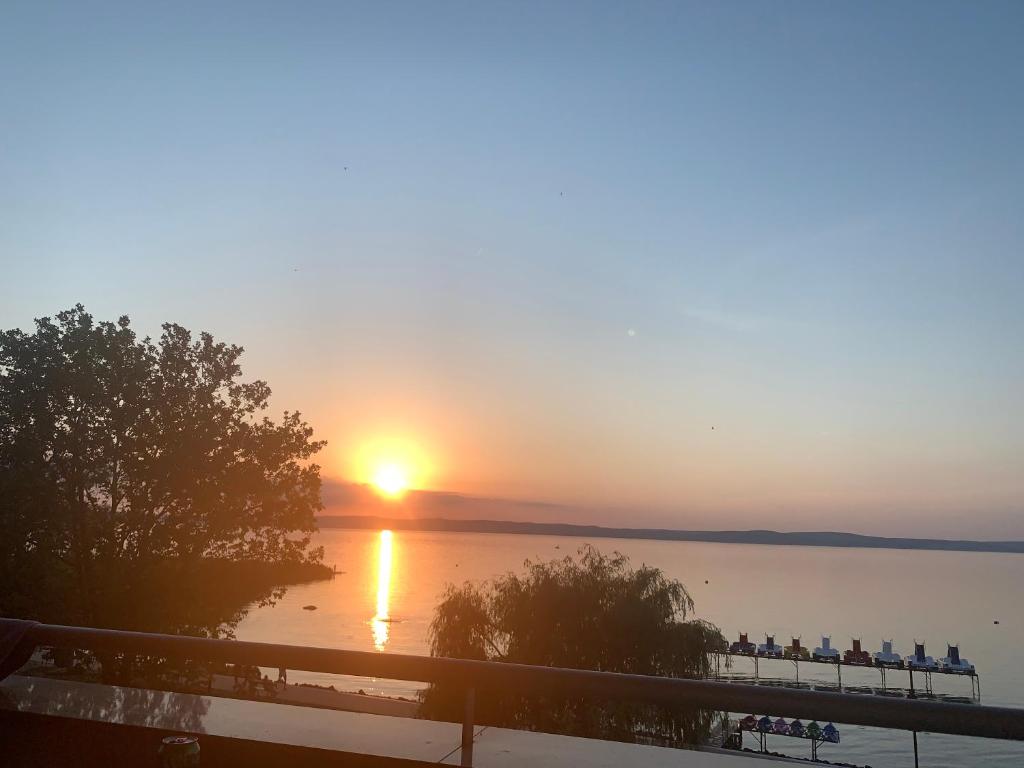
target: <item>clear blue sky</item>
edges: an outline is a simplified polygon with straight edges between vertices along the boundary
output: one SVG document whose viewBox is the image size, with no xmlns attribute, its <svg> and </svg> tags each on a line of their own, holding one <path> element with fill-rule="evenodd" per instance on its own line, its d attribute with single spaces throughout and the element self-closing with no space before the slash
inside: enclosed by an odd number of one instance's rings
<svg viewBox="0 0 1024 768">
<path fill-rule="evenodd" d="M 0 16 L 0 327 L 24 326 L 79 301 L 102 319 L 128 313 L 144 333 L 169 319 L 246 346 L 246 374 L 270 380 L 276 408 L 300 408 L 330 445 L 322 457 L 325 475 L 361 480 L 360 452 L 375 440 L 411 457 L 423 487 L 583 505 L 599 523 L 696 527 L 760 527 L 1024 538 L 1024 6 L 1020 3 L 274 3 L 6 3 Z"/>
</svg>

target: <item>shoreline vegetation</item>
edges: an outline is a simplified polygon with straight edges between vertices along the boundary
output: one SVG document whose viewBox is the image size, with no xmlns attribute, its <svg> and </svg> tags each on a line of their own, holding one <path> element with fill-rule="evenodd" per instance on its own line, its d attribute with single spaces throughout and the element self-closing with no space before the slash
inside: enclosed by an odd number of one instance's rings
<svg viewBox="0 0 1024 768">
<path fill-rule="evenodd" d="M 486 581 L 447 587 L 428 630 L 431 656 L 677 678 L 707 678 L 714 669 L 711 654 L 727 645 L 718 627 L 693 616 L 695 603 L 681 581 L 667 577 L 660 569 L 644 565 L 633 567 L 624 554 L 605 555 L 591 545 L 585 545 L 573 556 L 543 562 L 527 560 L 522 570 Z M 480 724 L 619 741 L 649 743 L 651 739 L 668 746 L 705 744 L 719 715 L 685 700 L 657 703 L 606 700 L 554 691 L 528 693 L 484 688 L 476 692 L 474 721 Z M 432 683 L 421 692 L 422 714 L 429 719 L 458 722 L 466 702 L 463 685 L 449 681 Z"/>
<path fill-rule="evenodd" d="M 1024 554 L 1024 541 L 981 541 L 871 536 L 841 532 L 782 532 L 767 530 L 726 531 L 620 528 L 559 523 L 519 522 L 513 521 L 434 518 L 405 519 L 366 515 L 321 515 L 316 518 L 320 528 L 375 529 L 387 528 L 396 530 L 562 536 L 570 537 L 634 539 L 742 544 L 945 551 Z"/>
<path fill-rule="evenodd" d="M 157 339 L 137 334 L 127 316 L 99 322 L 79 304 L 52 317 L 37 318 L 33 331 L 0 330 L 0 532 L 0 615 L 62 624 L 141 631 L 229 637 L 250 606 L 275 600 L 287 585 L 332 577 L 332 570 L 319 564 L 323 550 L 310 545 L 317 513 L 322 510 L 320 467 L 313 459 L 324 445 L 298 411 L 286 410 L 276 419 L 269 414 L 270 385 L 241 377 L 242 348 L 168 322 Z M 116 659 L 108 658 L 105 667 L 118 673 Z"/>
<path fill-rule="evenodd" d="M 167 617 L 175 619 L 169 624 L 176 631 L 198 630 L 197 634 L 233 637 L 235 626 L 252 607 L 272 604 L 282 597 L 290 586 L 331 579 L 335 576 L 332 568 L 320 562 L 307 561 L 267 561 L 205 558 L 185 564 L 169 560 L 156 567 L 156 576 L 145 592 L 155 597 Z M 158 617 L 154 616 L 146 623 L 150 626 L 161 626 Z"/>
<path fill-rule="evenodd" d="M 270 561 L 205 558 L 183 560 L 165 558 L 148 563 L 146 570 L 133 573 L 133 591 L 125 604 L 132 606 L 132 610 L 124 610 L 87 625 L 126 630 L 232 638 L 237 624 L 252 608 L 275 603 L 292 586 L 334 578 L 334 569 L 319 562 L 307 561 Z M 39 617 L 45 621 L 50 617 Z"/>
<path fill-rule="evenodd" d="M 200 567 L 205 580 L 214 583 L 224 582 L 235 594 L 236 598 L 251 603 L 260 601 L 267 596 L 295 585 L 332 579 L 335 574 L 333 568 L 320 562 L 304 561 L 235 561 L 211 559 L 204 561 Z"/>
</svg>

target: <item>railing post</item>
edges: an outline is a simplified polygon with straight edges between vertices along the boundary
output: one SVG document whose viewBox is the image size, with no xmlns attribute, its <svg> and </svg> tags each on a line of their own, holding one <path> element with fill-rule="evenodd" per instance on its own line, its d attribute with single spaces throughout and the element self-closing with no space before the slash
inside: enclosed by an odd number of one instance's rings
<svg viewBox="0 0 1024 768">
<path fill-rule="evenodd" d="M 464 768 L 472 768 L 473 758 L 474 724 L 475 697 L 475 689 L 472 687 L 468 687 L 465 694 L 464 717 L 463 715 L 461 746 L 461 758 L 460 765 Z"/>
</svg>

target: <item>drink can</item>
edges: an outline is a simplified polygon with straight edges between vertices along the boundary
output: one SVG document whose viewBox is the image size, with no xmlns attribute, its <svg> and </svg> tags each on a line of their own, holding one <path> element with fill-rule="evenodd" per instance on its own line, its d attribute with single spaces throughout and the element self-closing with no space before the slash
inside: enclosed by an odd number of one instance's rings
<svg viewBox="0 0 1024 768">
<path fill-rule="evenodd" d="M 162 768 L 197 768 L 200 764 L 200 747 L 197 736 L 168 736 L 163 739 L 159 751 L 160 759 Z"/>
</svg>

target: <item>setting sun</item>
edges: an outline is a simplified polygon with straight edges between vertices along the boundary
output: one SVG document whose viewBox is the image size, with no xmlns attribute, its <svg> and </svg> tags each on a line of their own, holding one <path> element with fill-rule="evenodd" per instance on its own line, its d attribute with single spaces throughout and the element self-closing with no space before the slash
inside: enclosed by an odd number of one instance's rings
<svg viewBox="0 0 1024 768">
<path fill-rule="evenodd" d="M 408 438 L 389 436 L 379 436 L 372 439 L 359 440 L 351 453 L 345 473 L 356 482 L 368 484 L 383 498 L 398 499 L 408 491 L 429 488 L 435 465 L 433 454 L 420 444 Z"/>
<path fill-rule="evenodd" d="M 372 482 L 382 494 L 392 497 L 396 497 L 402 494 L 409 486 L 408 474 L 404 468 L 396 464 L 391 463 L 382 465 L 375 471 Z"/>
</svg>

